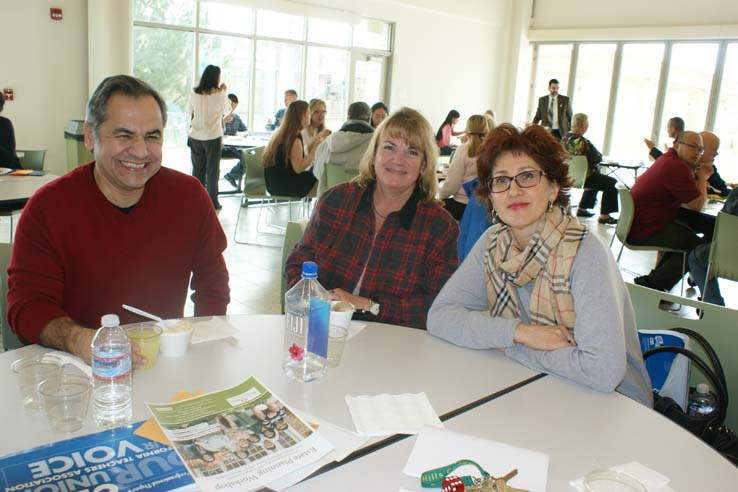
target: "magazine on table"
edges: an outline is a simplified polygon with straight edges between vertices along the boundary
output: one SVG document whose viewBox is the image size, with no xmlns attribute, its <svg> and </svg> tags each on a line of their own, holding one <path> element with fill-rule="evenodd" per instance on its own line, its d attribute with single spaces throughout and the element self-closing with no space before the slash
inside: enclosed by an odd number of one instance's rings
<svg viewBox="0 0 738 492">
<path fill-rule="evenodd" d="M 103 491 L 134 492 L 138 491 L 155 492 L 197 490 L 189 473 L 171 447 L 133 434 L 139 424 L 135 424 L 37 447 L 9 455 L 0 458 L 0 491 L 12 492 L 57 491 Z"/>
<path fill-rule="evenodd" d="M 248 491 L 257 489 L 281 477 L 316 461 L 331 451 L 332 445 L 295 414 L 278 398 L 253 377 L 234 387 L 180 401 L 162 404 L 146 404 L 199 487 L 204 491 Z"/>
</svg>

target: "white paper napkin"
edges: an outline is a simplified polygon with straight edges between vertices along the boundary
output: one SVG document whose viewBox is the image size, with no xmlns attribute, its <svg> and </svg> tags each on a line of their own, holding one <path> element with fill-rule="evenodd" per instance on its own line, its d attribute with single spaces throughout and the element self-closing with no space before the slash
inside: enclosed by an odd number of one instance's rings
<svg viewBox="0 0 738 492">
<path fill-rule="evenodd" d="M 232 337 L 237 334 L 237 330 L 225 321 L 218 318 L 211 318 L 198 321 L 192 323 L 193 327 L 193 332 L 190 341 L 191 344 L 196 344 L 211 341 L 224 339 Z"/>
<path fill-rule="evenodd" d="M 381 436 L 397 434 L 417 434 L 424 426 L 444 429 L 444 427 L 430 403 L 425 392 L 416 394 L 405 394 L 395 395 L 383 394 L 372 396 L 365 395 L 354 397 L 346 394 L 346 402 L 351 413 L 354 424 L 359 434 L 367 436 Z"/>
<path fill-rule="evenodd" d="M 502 476 L 514 469 L 518 469 L 518 475 L 511 479 L 510 486 L 526 489 L 532 492 L 546 492 L 549 458 L 547 454 L 502 443 L 450 431 L 426 428 L 419 434 L 403 472 L 407 475 L 419 478 L 424 471 L 451 464 L 461 459 L 472 459 L 494 476 Z M 478 477 L 478 471 L 470 466 L 466 466 L 453 473 L 457 475 L 473 474 Z"/>
<path fill-rule="evenodd" d="M 624 464 L 611 467 L 610 470 L 616 471 L 628 475 L 643 484 L 648 492 L 673 492 L 673 490 L 668 484 L 671 479 L 645 466 L 638 462 L 630 462 Z M 583 492 L 583 477 L 570 481 L 571 486 L 580 492 Z"/>
</svg>

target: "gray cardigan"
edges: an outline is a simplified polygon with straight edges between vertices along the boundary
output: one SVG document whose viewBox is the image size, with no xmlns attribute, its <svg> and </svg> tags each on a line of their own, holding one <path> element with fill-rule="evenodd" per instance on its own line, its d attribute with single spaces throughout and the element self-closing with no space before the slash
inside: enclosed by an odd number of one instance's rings
<svg viewBox="0 0 738 492">
<path fill-rule="evenodd" d="M 477 349 L 502 348 L 507 356 L 534 370 L 547 372 L 603 392 L 617 391 L 650 407 L 653 403 L 650 380 L 643 361 L 637 334 L 633 308 L 620 273 L 608 248 L 592 232 L 586 235 L 575 258 L 571 274 L 571 284 L 576 316 L 574 334 L 577 346 L 550 351 L 535 350 L 513 342 L 514 331 L 519 322 L 529 323 L 528 308 L 533 288 L 532 282 L 516 290 L 521 308 L 521 319 L 490 318 L 486 296 L 484 259 L 487 237 L 486 232 L 478 241 L 464 261 L 440 291 L 428 314 L 427 328 L 430 333 L 460 346 Z"/>
</svg>

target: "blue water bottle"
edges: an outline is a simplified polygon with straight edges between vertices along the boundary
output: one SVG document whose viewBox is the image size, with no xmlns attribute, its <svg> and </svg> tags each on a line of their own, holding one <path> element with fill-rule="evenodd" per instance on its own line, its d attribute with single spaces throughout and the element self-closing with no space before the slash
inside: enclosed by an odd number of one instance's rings
<svg viewBox="0 0 738 492">
<path fill-rule="evenodd" d="M 287 376 L 298 381 L 307 382 L 322 377 L 326 371 L 329 321 L 331 296 L 317 280 L 317 263 L 309 261 L 303 262 L 302 279 L 285 293 L 285 327 L 283 349 L 283 370 Z"/>
</svg>

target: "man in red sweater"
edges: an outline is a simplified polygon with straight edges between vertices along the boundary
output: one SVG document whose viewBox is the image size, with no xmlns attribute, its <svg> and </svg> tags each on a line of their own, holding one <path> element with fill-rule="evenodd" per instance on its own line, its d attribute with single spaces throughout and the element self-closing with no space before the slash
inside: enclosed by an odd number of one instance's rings
<svg viewBox="0 0 738 492">
<path fill-rule="evenodd" d="M 85 144 L 94 153 L 95 161 L 77 168 L 40 189 L 28 202 L 19 221 L 9 268 L 8 323 L 22 340 L 67 351 L 90 363 L 91 342 L 103 314 L 116 313 L 124 323 L 142 320 L 120 308 L 124 302 L 167 318 L 182 318 L 190 277 L 196 316 L 225 314 L 229 299 L 228 274 L 222 254 L 227 242 L 208 195 L 198 181 L 191 177 L 161 166 L 163 131 L 166 121 L 166 104 L 148 84 L 132 77 L 120 75 L 104 79 L 88 103 L 85 127 Z"/>
<path fill-rule="evenodd" d="M 689 251 L 704 241 L 696 233 L 704 233 L 707 241 L 711 239 L 714 221 L 701 217 L 700 211 L 707 200 L 707 181 L 712 171 L 710 166 L 698 166 L 698 161 L 704 150 L 702 138 L 695 132 L 685 131 L 678 138 L 674 147 L 656 160 L 647 171 L 637 179 L 631 190 L 634 203 L 634 218 L 628 239 L 634 244 L 660 246 Z M 654 270 L 648 275 L 634 278 L 636 284 L 660 290 L 668 291 L 678 282 L 682 274 L 682 255 L 678 253 L 663 253 Z"/>
</svg>

